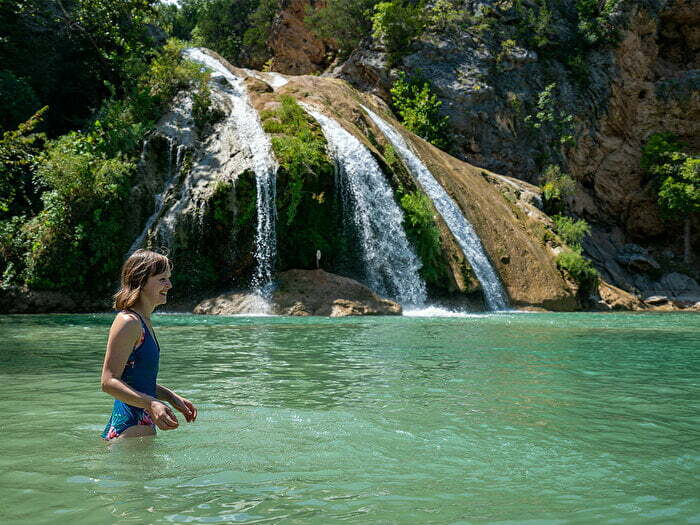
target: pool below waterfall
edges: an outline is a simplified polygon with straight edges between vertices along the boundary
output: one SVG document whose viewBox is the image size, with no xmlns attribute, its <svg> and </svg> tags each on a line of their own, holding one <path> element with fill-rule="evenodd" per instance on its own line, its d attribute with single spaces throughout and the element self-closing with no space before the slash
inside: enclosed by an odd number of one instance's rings
<svg viewBox="0 0 700 525">
<path fill-rule="evenodd" d="M 156 314 L 153 321 L 162 347 L 160 381 L 198 404 L 199 421 L 159 435 L 155 439 L 107 445 L 98 438 L 111 410 L 112 399 L 100 391 L 99 379 L 111 314 L 0 316 L 0 522 L 4 524 L 191 523 L 500 523 L 700 523 L 700 314 L 527 314 L 503 313 L 450 317 L 343 318 L 225 317 Z"/>
</svg>

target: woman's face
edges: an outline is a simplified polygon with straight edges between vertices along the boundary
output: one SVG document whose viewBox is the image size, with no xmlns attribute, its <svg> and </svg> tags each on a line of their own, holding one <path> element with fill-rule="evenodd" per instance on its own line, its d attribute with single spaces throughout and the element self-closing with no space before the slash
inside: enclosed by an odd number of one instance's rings
<svg viewBox="0 0 700 525">
<path fill-rule="evenodd" d="M 143 287 L 141 291 L 143 298 L 147 300 L 155 306 L 167 303 L 167 293 L 172 287 L 170 279 L 171 274 L 169 270 L 163 273 L 152 275 Z"/>
</svg>

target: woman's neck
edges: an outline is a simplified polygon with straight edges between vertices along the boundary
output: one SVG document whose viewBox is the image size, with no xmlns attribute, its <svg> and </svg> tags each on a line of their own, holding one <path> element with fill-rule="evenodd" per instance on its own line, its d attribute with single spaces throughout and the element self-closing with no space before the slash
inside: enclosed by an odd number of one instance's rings
<svg viewBox="0 0 700 525">
<path fill-rule="evenodd" d="M 151 315 L 154 309 L 154 307 L 150 305 L 145 304 L 141 299 L 130 308 L 140 315 L 145 319 L 150 321 Z"/>
</svg>

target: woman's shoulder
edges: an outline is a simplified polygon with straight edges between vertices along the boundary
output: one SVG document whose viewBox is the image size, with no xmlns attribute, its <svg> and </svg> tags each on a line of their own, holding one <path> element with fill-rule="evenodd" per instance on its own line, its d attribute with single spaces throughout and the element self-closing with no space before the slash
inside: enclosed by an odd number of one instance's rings
<svg viewBox="0 0 700 525">
<path fill-rule="evenodd" d="M 117 313 L 113 322 L 112 327 L 119 331 L 134 332 L 134 333 L 141 330 L 141 322 L 137 314 L 124 310 Z"/>
</svg>

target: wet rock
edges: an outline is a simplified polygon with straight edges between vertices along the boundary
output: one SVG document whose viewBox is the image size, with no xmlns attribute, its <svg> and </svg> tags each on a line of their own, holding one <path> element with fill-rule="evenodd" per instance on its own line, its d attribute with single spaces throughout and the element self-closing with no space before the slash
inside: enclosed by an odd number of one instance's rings
<svg viewBox="0 0 700 525">
<path fill-rule="evenodd" d="M 311 315 L 337 317 L 361 315 L 400 315 L 403 311 L 398 303 L 380 297 L 367 287 L 355 280 L 319 270 L 289 270 L 278 275 L 276 289 L 269 304 L 253 293 L 239 292 L 226 293 L 203 301 L 195 307 L 193 313 L 198 314 L 221 315 L 272 313 L 280 315 L 303 316 Z"/>
<path fill-rule="evenodd" d="M 277 288 L 273 295 L 274 310 L 283 315 L 316 315 L 337 317 L 355 315 L 400 315 L 402 311 L 399 304 L 387 299 L 382 298 L 364 285 L 352 279 L 320 270 L 289 270 L 278 275 Z"/>
<path fill-rule="evenodd" d="M 669 303 L 670 303 L 670 299 L 668 297 L 664 296 L 651 296 L 644 299 L 645 303 L 649 305 L 656 306 L 663 305 Z"/>
</svg>

